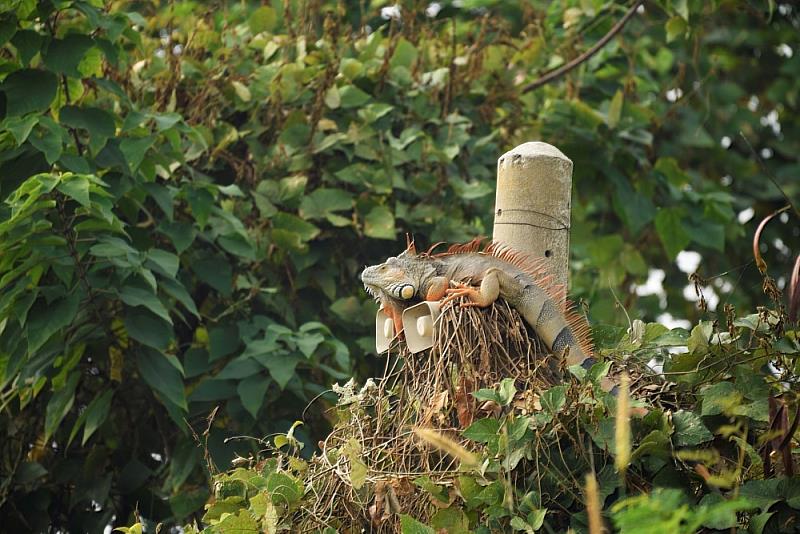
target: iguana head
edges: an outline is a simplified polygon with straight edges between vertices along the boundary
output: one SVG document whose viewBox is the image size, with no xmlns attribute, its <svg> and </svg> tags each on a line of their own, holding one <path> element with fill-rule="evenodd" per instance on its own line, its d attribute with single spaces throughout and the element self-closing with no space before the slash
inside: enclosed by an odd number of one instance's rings
<svg viewBox="0 0 800 534">
<path fill-rule="evenodd" d="M 390 257 L 383 263 L 365 268 L 361 275 L 361 279 L 367 291 L 377 300 L 385 304 L 387 299 L 398 303 L 405 303 L 419 297 L 423 281 L 429 276 L 432 269 L 423 258 L 415 253 L 412 247 L 395 257 Z"/>
</svg>

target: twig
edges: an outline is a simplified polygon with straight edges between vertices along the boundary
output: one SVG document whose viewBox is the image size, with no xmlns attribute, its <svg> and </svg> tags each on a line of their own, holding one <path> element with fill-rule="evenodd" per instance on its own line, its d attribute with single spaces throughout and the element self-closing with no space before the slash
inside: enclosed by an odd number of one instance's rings
<svg viewBox="0 0 800 534">
<path fill-rule="evenodd" d="M 558 68 L 547 73 L 522 88 L 522 94 L 535 90 L 572 70 L 589 59 L 601 49 L 615 36 L 619 33 L 628 21 L 635 13 L 639 6 L 643 4 L 644 0 L 636 0 L 622 18 L 599 40 L 589 49 L 568 63 Z"/>
</svg>

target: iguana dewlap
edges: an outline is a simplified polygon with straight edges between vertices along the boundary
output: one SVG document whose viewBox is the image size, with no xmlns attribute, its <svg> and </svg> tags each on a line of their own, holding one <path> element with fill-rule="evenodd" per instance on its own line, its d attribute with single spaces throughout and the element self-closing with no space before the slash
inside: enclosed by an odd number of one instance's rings
<svg viewBox="0 0 800 534">
<path fill-rule="evenodd" d="M 496 242 L 482 248 L 479 239 L 466 244 L 453 246 L 443 253 L 417 253 L 412 243 L 402 254 L 387 259 L 384 263 L 364 268 L 361 277 L 367 291 L 380 302 L 385 313 L 394 320 L 395 332 L 402 332 L 401 314 L 405 308 L 421 300 L 448 302 L 463 297 L 462 307 L 473 306 L 488 307 L 500 296 L 519 312 L 553 354 L 561 355 L 568 349 L 566 365 L 580 364 L 593 355 L 588 324 L 572 310 L 571 304 L 566 300 L 564 288 L 553 283 L 541 263 Z"/>
</svg>

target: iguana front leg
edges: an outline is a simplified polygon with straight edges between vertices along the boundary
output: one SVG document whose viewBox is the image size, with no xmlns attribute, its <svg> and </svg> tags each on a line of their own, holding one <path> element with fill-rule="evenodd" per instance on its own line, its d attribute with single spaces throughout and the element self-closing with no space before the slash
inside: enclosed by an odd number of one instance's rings
<svg viewBox="0 0 800 534">
<path fill-rule="evenodd" d="M 403 339 L 403 330 L 402 313 L 400 310 L 396 310 L 393 306 L 389 305 L 384 305 L 382 309 L 385 315 L 393 321 L 394 336 Z"/>
<path fill-rule="evenodd" d="M 438 301 L 444 297 L 449 287 L 450 280 L 443 276 L 438 276 L 433 278 L 432 278 L 428 285 L 428 288 L 424 297 L 425 301 Z"/>
<path fill-rule="evenodd" d="M 496 270 L 490 268 L 482 279 L 479 289 L 462 283 L 457 287 L 444 290 L 447 296 L 442 302 L 442 305 L 461 297 L 466 297 L 467 301 L 461 303 L 461 307 L 487 307 L 496 301 L 500 294 L 500 282 Z"/>
</svg>

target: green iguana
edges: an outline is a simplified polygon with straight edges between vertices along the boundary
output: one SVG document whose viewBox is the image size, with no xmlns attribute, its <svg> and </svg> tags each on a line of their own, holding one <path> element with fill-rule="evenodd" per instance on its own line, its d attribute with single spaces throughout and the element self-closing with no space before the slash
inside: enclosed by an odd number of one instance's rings
<svg viewBox="0 0 800 534">
<path fill-rule="evenodd" d="M 413 242 L 409 242 L 406 250 L 396 257 L 391 257 L 381 264 L 365 268 L 360 276 L 365 288 L 382 305 L 384 312 L 393 319 L 397 335 L 402 331 L 401 315 L 404 309 L 420 300 L 449 302 L 464 297 L 461 307 L 488 307 L 500 296 L 519 312 L 553 354 L 562 355 L 568 350 L 566 365 L 580 364 L 592 356 L 593 349 L 586 321 L 572 310 L 572 305 L 566 300 L 565 289 L 554 283 L 541 263 L 496 242 L 481 248 L 481 240 L 477 239 L 465 244 L 451 246 L 446 252 L 434 254 L 431 249 L 423 253 L 416 252 Z"/>
</svg>

